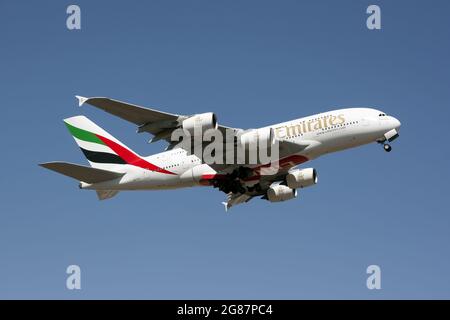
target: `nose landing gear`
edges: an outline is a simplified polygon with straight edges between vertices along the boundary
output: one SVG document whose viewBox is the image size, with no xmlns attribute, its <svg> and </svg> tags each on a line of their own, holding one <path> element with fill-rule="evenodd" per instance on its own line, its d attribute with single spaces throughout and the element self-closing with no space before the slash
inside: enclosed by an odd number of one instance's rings
<svg viewBox="0 0 450 320">
<path fill-rule="evenodd" d="M 377 140 L 378 143 L 383 144 L 383 147 L 386 152 L 390 152 L 392 149 L 391 145 L 388 143 L 393 141 L 399 137 L 398 131 L 395 129 L 393 129 L 385 133 L 383 137 Z"/>
<path fill-rule="evenodd" d="M 383 145 L 383 149 L 387 152 L 391 152 L 392 148 L 390 144 L 387 142 L 391 142 L 390 141 L 386 139 L 380 140 L 382 139 L 376 141 L 378 142 L 378 143 Z"/>
</svg>

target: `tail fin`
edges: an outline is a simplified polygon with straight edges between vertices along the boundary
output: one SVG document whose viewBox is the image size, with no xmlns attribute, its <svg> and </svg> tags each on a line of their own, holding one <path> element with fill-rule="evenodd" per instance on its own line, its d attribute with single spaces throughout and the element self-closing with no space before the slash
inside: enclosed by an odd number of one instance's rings
<svg viewBox="0 0 450 320">
<path fill-rule="evenodd" d="M 132 163 L 139 160 L 141 158 L 123 144 L 93 122 L 84 116 L 76 116 L 70 118 L 64 119 L 65 124 L 92 167 L 103 169 L 110 169 L 115 166 L 122 164 Z"/>
</svg>

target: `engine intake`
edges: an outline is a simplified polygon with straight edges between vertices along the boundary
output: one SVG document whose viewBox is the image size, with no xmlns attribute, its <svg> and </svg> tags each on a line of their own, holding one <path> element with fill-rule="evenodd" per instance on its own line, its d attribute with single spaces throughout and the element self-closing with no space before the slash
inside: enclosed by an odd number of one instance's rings
<svg viewBox="0 0 450 320">
<path fill-rule="evenodd" d="M 211 112 L 199 114 L 193 116 L 186 119 L 182 122 L 182 128 L 187 131 L 192 135 L 194 135 L 194 128 L 196 128 L 199 133 L 203 132 L 209 129 L 217 129 L 218 125 L 217 118 L 215 114 Z"/>
<path fill-rule="evenodd" d="M 302 188 L 310 186 L 316 184 L 318 181 L 317 173 L 315 169 L 313 168 L 307 168 L 303 169 L 299 169 L 291 171 L 286 177 L 286 181 L 288 186 L 291 188 Z"/>
<path fill-rule="evenodd" d="M 267 192 L 267 199 L 271 202 L 279 202 L 289 200 L 297 197 L 297 191 L 294 189 L 289 188 L 288 186 L 282 185 L 272 185 L 274 186 L 270 186 Z"/>
</svg>

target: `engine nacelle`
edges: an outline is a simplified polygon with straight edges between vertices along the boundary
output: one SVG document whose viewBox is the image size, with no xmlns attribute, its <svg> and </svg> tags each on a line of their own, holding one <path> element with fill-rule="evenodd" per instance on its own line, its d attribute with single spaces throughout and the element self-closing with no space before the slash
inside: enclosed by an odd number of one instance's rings
<svg viewBox="0 0 450 320">
<path fill-rule="evenodd" d="M 187 131 L 192 135 L 194 135 L 194 128 L 197 128 L 198 133 L 200 133 L 205 131 L 209 129 L 217 129 L 218 125 L 217 118 L 215 114 L 211 112 L 207 112 L 209 113 L 198 114 L 193 116 L 186 119 L 182 122 L 182 128 Z M 199 129 L 201 129 L 201 132 L 200 131 Z"/>
<path fill-rule="evenodd" d="M 296 189 L 292 189 L 287 186 L 278 184 L 279 185 L 276 185 L 270 186 L 267 192 L 267 199 L 271 202 L 279 202 L 289 200 L 297 197 L 297 193 Z"/>
<path fill-rule="evenodd" d="M 302 188 L 310 186 L 316 184 L 318 181 L 317 173 L 315 169 L 313 168 L 304 168 L 306 169 L 301 169 L 290 171 L 286 177 L 286 179 L 287 185 L 291 188 Z"/>
</svg>

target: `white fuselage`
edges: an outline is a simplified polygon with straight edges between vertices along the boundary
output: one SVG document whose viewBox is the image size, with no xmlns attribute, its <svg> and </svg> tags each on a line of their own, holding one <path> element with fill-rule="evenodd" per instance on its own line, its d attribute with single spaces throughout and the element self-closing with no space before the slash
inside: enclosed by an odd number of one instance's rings
<svg viewBox="0 0 450 320">
<path fill-rule="evenodd" d="M 300 156 L 305 159 L 310 160 L 325 154 L 347 149 L 381 140 L 387 132 L 394 129 L 399 130 L 400 123 L 396 118 L 389 116 L 378 110 L 367 108 L 350 108 L 330 111 L 282 123 L 269 126 L 273 131 L 277 139 L 301 144 L 307 141 L 309 145 L 301 151 L 288 156 Z M 130 165 L 121 165 L 113 168 L 118 171 L 127 173 L 123 176 L 114 180 L 93 184 L 82 183 L 81 187 L 86 189 L 105 190 L 132 190 L 169 189 L 195 186 L 201 184 L 198 178 L 200 174 L 215 174 L 214 170 L 206 164 L 202 164 L 201 159 L 194 155 L 189 155 L 185 150 L 178 148 L 146 157 L 145 160 L 173 173 L 169 174 L 145 169 Z"/>
</svg>

